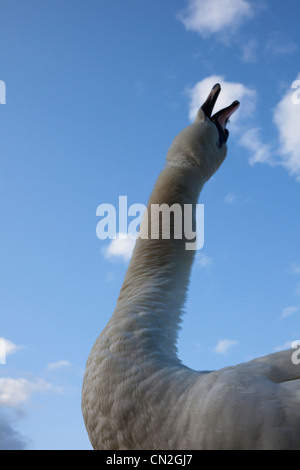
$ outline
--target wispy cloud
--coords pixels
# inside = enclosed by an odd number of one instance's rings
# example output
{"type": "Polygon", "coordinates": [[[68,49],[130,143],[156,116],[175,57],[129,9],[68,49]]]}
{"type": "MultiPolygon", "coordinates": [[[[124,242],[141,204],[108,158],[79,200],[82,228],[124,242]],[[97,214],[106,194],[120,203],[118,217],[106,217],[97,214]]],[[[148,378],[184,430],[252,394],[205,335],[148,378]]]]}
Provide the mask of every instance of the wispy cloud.
{"type": "Polygon", "coordinates": [[[254,12],[253,4],[245,0],[188,0],[187,7],[177,15],[179,19],[183,23],[186,29],[190,31],[195,31],[203,37],[207,37],[213,34],[233,32],[246,20],[252,17],[254,12]]]}
{"type": "Polygon", "coordinates": [[[231,205],[237,202],[238,198],[237,195],[231,192],[229,193],[225,196],[225,204],[230,205],[231,205]]]}
{"type": "Polygon", "coordinates": [[[291,306],[283,309],[280,316],[280,319],[284,319],[299,311],[300,310],[300,306],[291,306]]]}
{"type": "Polygon", "coordinates": [[[298,50],[297,44],[293,41],[289,39],[285,38],[278,32],[272,32],[266,43],[265,48],[265,53],[267,56],[278,57],[286,56],[295,52],[298,50]]]}
{"type": "Polygon", "coordinates": [[[113,272],[109,271],[109,273],[108,271],[105,277],[105,281],[108,282],[109,282],[113,281],[115,276],[113,272]]]}
{"type": "Polygon", "coordinates": [[[58,387],[55,387],[51,384],[47,382],[43,379],[37,379],[33,381],[28,380],[24,378],[0,378],[0,406],[13,407],[17,407],[27,402],[34,393],[39,392],[44,392],[49,390],[53,390],[58,391],[58,387]]]}
{"type": "Polygon", "coordinates": [[[293,341],[288,341],[284,343],[283,344],[276,347],[275,347],[273,351],[276,352],[277,352],[289,349],[292,347],[293,341]]]}
{"type": "Polygon", "coordinates": [[[109,244],[103,251],[105,257],[111,260],[121,259],[126,262],[130,259],[135,245],[135,240],[133,239],[125,233],[118,233],[116,239],[111,240],[109,244]]]}
{"type": "Polygon", "coordinates": [[[224,199],[224,203],[229,206],[241,206],[247,204],[251,201],[251,198],[249,197],[245,197],[245,198],[238,195],[233,192],[229,192],[225,197],[224,199]]]}
{"type": "Polygon", "coordinates": [[[253,38],[247,41],[247,42],[240,44],[240,48],[242,53],[240,58],[242,62],[249,63],[253,63],[257,61],[258,45],[257,40],[253,38]]]}
{"type": "Polygon", "coordinates": [[[274,159],[273,157],[271,145],[267,143],[263,143],[260,134],[260,128],[250,128],[244,132],[242,136],[239,141],[240,145],[247,149],[250,154],[249,162],[252,166],[256,163],[266,163],[270,165],[275,165],[274,159]]]}
{"type": "Polygon", "coordinates": [[[213,266],[213,262],[212,258],[209,257],[203,253],[199,252],[196,256],[196,266],[200,267],[201,268],[210,268],[213,266]]]}
{"type": "Polygon", "coordinates": [[[214,349],[215,352],[219,354],[226,354],[231,348],[239,343],[239,342],[235,340],[223,339],[217,343],[217,344],[214,349]]]}
{"type": "Polygon", "coordinates": [[[47,370],[52,371],[50,370],[55,370],[70,366],[72,364],[67,360],[61,360],[56,362],[48,364],[47,369],[47,370]]]}
{"type": "Polygon", "coordinates": [[[296,274],[296,275],[300,274],[300,265],[293,263],[292,263],[288,270],[289,273],[296,274]]]}
{"type": "Polygon", "coordinates": [[[240,49],[241,53],[239,57],[242,62],[247,63],[254,63],[259,60],[273,60],[277,58],[280,59],[287,57],[294,53],[298,50],[298,45],[293,41],[287,38],[283,38],[281,34],[277,32],[273,32],[269,36],[264,45],[258,43],[257,39],[253,38],[249,38],[245,42],[241,41],[239,42],[238,46],[240,49]]]}

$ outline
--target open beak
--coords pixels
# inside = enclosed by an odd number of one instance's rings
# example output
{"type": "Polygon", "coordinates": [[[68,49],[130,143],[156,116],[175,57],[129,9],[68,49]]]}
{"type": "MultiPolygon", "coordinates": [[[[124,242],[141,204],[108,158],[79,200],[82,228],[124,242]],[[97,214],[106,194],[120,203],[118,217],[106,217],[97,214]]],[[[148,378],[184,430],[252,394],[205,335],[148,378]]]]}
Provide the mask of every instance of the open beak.
{"type": "Polygon", "coordinates": [[[219,146],[220,146],[227,141],[229,134],[228,130],[226,129],[226,125],[230,117],[238,108],[240,104],[236,99],[231,105],[219,111],[212,116],[213,109],[218,97],[221,90],[221,86],[217,82],[213,87],[208,96],[205,102],[201,107],[204,113],[216,126],[218,130],[219,134],[219,146]]]}

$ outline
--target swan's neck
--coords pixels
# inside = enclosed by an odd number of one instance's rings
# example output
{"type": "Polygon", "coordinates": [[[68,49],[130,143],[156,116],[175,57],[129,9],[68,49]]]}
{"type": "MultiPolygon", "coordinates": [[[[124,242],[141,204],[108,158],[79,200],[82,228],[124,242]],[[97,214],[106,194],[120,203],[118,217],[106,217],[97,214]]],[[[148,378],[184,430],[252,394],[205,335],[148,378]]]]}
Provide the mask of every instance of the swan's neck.
{"type": "MultiPolygon", "coordinates": [[[[136,243],[132,258],[121,289],[116,309],[110,323],[114,333],[119,335],[118,339],[126,353],[141,356],[144,350],[149,360],[149,355],[177,358],[176,345],[178,330],[188,285],[191,268],[194,256],[194,251],[185,249],[187,240],[184,235],[184,228],[182,225],[182,237],[176,240],[172,235],[171,227],[171,239],[162,239],[160,230],[160,239],[151,239],[151,226],[157,222],[157,217],[151,217],[151,208],[153,204],[166,204],[170,207],[174,204],[179,204],[184,215],[184,204],[193,205],[194,210],[204,181],[198,168],[194,166],[173,166],[168,164],[160,175],[150,198],[147,210],[147,217],[141,225],[141,234],[148,230],[148,239],[139,238],[136,243]]],[[[181,224],[185,219],[182,215],[181,224]]]]}

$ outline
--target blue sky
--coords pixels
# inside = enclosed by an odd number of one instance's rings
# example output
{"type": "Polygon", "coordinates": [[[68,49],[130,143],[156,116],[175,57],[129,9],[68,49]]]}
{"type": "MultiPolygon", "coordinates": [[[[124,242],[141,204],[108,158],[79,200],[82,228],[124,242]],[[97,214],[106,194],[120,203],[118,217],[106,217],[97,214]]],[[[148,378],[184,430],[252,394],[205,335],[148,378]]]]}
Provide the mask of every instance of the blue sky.
{"type": "Polygon", "coordinates": [[[178,344],[180,359],[194,369],[214,369],[234,364],[287,347],[293,340],[300,339],[300,251],[299,247],[300,159],[300,94],[296,80],[300,80],[299,2],[274,0],[154,0],[51,0],[11,0],[0,4],[0,78],[5,84],[6,104],[0,104],[0,315],[0,337],[6,348],[6,364],[0,364],[0,441],[3,448],[50,449],[91,449],[80,411],[80,394],[85,363],[92,345],[113,312],[130,254],[131,243],[103,241],[96,237],[97,207],[105,202],[118,206],[119,195],[127,195],[129,205],[136,203],[146,204],[156,178],[164,164],[166,153],[175,135],[188,124],[215,80],[222,84],[222,99],[228,104],[239,98],[242,104],[229,125],[228,155],[220,170],[206,185],[199,200],[205,207],[205,244],[196,256],[186,309],[178,344]]]}

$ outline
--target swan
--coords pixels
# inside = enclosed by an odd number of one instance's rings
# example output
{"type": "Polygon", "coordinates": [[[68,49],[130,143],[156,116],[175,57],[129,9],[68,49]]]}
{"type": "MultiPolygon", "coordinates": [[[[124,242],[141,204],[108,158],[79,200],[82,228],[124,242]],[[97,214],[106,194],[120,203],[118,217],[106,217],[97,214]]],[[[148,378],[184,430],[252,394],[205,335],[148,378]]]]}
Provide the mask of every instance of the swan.
{"type": "MultiPolygon", "coordinates": [[[[186,249],[184,237],[167,239],[160,237],[155,239],[138,237],[112,317],[96,341],[87,360],[82,389],[82,413],[90,441],[94,449],[110,450],[267,449],[300,449],[300,368],[291,361],[292,350],[281,351],[245,363],[215,371],[195,371],[182,364],[177,354],[176,341],[195,251],[186,249]]],[[[228,132],[226,125],[229,117],[239,106],[238,100],[212,116],[214,106],[221,89],[217,83],[212,89],[193,123],[178,134],[168,152],[166,164],[159,176],[149,200],[148,208],[153,204],[196,204],[202,188],[223,162],[226,157],[228,132]]],[[[158,221],[150,218],[141,223],[141,233],[158,221]]]]}

